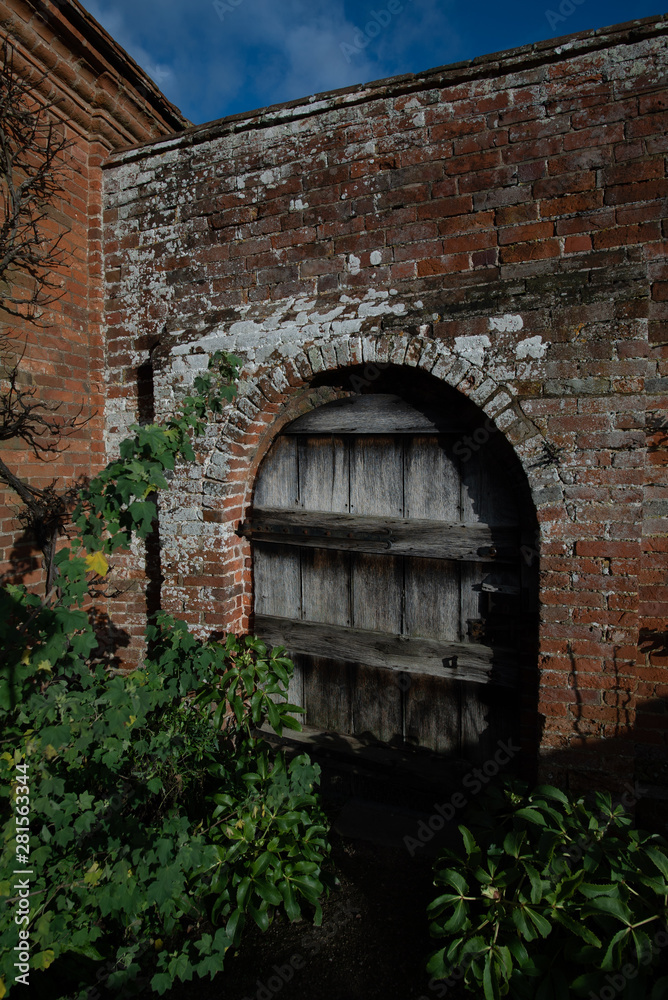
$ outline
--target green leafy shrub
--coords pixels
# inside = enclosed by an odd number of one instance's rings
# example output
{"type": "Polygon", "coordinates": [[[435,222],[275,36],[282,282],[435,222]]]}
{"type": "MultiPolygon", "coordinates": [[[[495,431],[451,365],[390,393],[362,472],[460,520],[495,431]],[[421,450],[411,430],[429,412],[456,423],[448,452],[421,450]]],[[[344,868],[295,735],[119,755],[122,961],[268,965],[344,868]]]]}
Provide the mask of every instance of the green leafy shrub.
{"type": "MultiPolygon", "coordinates": [[[[49,976],[84,987],[99,963],[115,990],[153,965],[152,988],[163,993],[174,981],[221,970],[226,949],[238,943],[248,917],[266,930],[275,909],[281,906],[294,921],[304,905],[319,917],[327,846],[325,822],[314,793],[319,771],[304,755],[288,763],[254,735],[256,727],[269,717],[276,730],[297,725],[285,697],[292,663],[255,639],[229,636],[224,644],[196,640],[182,623],[163,615],[153,631],[158,649],[154,658],[133,674],[112,676],[101,667],[93,671],[54,668],[20,704],[11,740],[4,739],[0,768],[4,797],[7,802],[16,761],[26,760],[31,794],[31,949],[36,969],[55,965],[49,976]]],[[[18,845],[12,816],[4,827],[4,848],[0,861],[0,893],[11,910],[18,845]]],[[[18,929],[14,923],[2,934],[4,976],[9,984],[18,929]]]]}
{"type": "Polygon", "coordinates": [[[266,721],[280,735],[284,727],[298,729],[298,707],[286,702],[292,665],[280,649],[268,650],[257,638],[228,635],[224,641],[202,640],[191,634],[184,623],[160,613],[146,631],[150,653],[139,670],[126,674],[109,669],[100,650],[90,611],[91,592],[102,582],[114,551],[148,534],[156,512],[152,494],[167,485],[164,474],[179,458],[194,459],[190,435],[203,433],[209,411],[217,412],[231,392],[236,359],[215,356],[212,373],[196,378],[196,394],[185,399],[178,414],[164,426],[138,427],[121,448],[121,459],[110,464],[83,493],[74,515],[79,534],[57,554],[58,573],[53,591],[42,598],[17,585],[0,590],[0,787],[3,806],[0,893],[6,918],[0,927],[0,997],[11,991],[17,979],[16,956],[20,933],[28,934],[31,996],[96,998],[102,984],[118,995],[127,987],[164,993],[174,982],[221,971],[227,949],[237,946],[248,919],[265,930],[279,908],[293,921],[304,911],[321,920],[320,898],[327,889],[327,826],[317,798],[318,769],[304,754],[289,761],[260,738],[258,730],[266,721]],[[15,871],[30,868],[27,898],[15,871]]]}
{"type": "Polygon", "coordinates": [[[668,975],[657,980],[662,948],[668,943],[668,845],[657,835],[638,832],[621,805],[613,805],[609,793],[594,793],[591,806],[548,785],[531,791],[516,781],[493,790],[467,826],[459,826],[464,848],[459,851],[445,850],[438,860],[435,881],[441,892],[428,908],[432,935],[443,940],[443,946],[431,957],[428,968],[435,979],[456,978],[467,991],[490,1000],[508,995],[516,1000],[568,1000],[572,997],[618,996],[624,1000],[662,1000],[668,993],[668,975]]]}

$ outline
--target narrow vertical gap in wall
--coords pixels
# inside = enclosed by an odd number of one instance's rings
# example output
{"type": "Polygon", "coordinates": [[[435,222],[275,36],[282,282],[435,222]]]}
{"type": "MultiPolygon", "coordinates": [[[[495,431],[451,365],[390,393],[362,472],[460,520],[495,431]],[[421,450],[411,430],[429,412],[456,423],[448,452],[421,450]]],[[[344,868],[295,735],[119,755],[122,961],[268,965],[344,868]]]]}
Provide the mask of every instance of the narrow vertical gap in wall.
{"type": "MultiPolygon", "coordinates": [[[[147,616],[151,621],[161,608],[161,589],[163,580],[161,558],[159,516],[155,517],[151,531],[145,540],[145,558],[146,588],[145,595],[147,616]]],[[[153,352],[158,345],[157,341],[149,350],[149,358],[137,368],[137,410],[138,422],[142,425],[155,423],[155,401],[153,352]]],[[[157,493],[149,497],[159,511],[159,498],[157,493]]]]}

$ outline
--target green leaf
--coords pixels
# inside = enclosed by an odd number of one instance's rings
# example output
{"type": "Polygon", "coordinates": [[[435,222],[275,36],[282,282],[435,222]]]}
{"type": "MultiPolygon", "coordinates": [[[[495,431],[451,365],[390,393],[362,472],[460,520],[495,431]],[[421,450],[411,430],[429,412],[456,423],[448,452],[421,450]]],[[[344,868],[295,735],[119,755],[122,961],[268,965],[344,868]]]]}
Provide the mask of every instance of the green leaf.
{"type": "Polygon", "coordinates": [[[637,928],[632,928],[631,933],[635,948],[637,961],[643,965],[648,956],[651,959],[653,949],[651,940],[645,931],[637,928]]]}
{"type": "Polygon", "coordinates": [[[443,931],[447,934],[454,933],[464,928],[467,922],[468,912],[467,904],[463,900],[459,899],[456,904],[452,915],[443,926],[443,931]]]}
{"type": "Polygon", "coordinates": [[[654,863],[664,877],[664,878],[668,879],[668,857],[664,852],[653,846],[647,846],[645,849],[646,853],[654,863]]]}
{"type": "Polygon", "coordinates": [[[458,872],[452,869],[448,869],[438,873],[439,881],[452,886],[462,895],[466,894],[468,890],[468,884],[462,875],[458,872]]]}
{"type": "Polygon", "coordinates": [[[251,873],[253,877],[263,874],[275,859],[275,855],[271,852],[266,851],[256,859],[251,868],[251,873]]]}
{"type": "Polygon", "coordinates": [[[507,835],[504,840],[503,846],[506,853],[513,857],[518,858],[520,854],[521,849],[525,836],[524,832],[512,830],[507,835]]]}
{"type": "Polygon", "coordinates": [[[517,809],[515,815],[536,825],[542,826],[546,826],[546,821],[542,814],[535,809],[528,807],[517,809]]]}
{"type": "Polygon", "coordinates": [[[282,897],[286,912],[290,921],[293,922],[299,919],[301,915],[301,911],[296,899],[292,887],[286,879],[279,883],[278,888],[282,897]]]}
{"type": "Polygon", "coordinates": [[[168,991],[173,986],[173,980],[171,976],[166,973],[156,973],[151,980],[151,986],[152,990],[160,995],[162,995],[168,991]]]}
{"type": "Polygon", "coordinates": [[[531,887],[531,902],[535,904],[539,903],[543,897],[543,882],[537,870],[528,861],[523,861],[522,865],[526,872],[529,878],[531,887]]]}
{"type": "Polygon", "coordinates": [[[271,699],[267,698],[266,703],[268,718],[273,730],[280,736],[282,732],[281,719],[277,706],[271,699]]]}
{"type": "Polygon", "coordinates": [[[240,908],[236,908],[227,922],[225,930],[226,934],[235,945],[238,945],[243,927],[244,923],[244,913],[240,908]]]}
{"type": "Polygon", "coordinates": [[[569,802],[568,796],[562,790],[550,785],[540,785],[535,787],[532,793],[532,798],[538,796],[552,799],[558,801],[563,805],[568,806],[569,802]]]}
{"type": "Polygon", "coordinates": [[[598,937],[581,921],[573,919],[572,917],[558,909],[553,909],[553,915],[556,920],[573,934],[594,947],[598,948],[602,948],[602,943],[598,937]]]}
{"type": "Polygon", "coordinates": [[[617,968],[617,959],[622,950],[618,947],[628,936],[631,933],[629,928],[623,928],[615,934],[611,940],[604,956],[600,963],[601,970],[611,971],[617,968]]]}
{"type": "Polygon", "coordinates": [[[479,852],[479,848],[473,835],[467,827],[463,825],[459,825],[458,828],[463,838],[465,850],[468,856],[479,852]]]}
{"type": "Polygon", "coordinates": [[[579,891],[588,898],[595,898],[603,896],[617,895],[619,892],[619,884],[601,884],[587,883],[583,882],[579,887],[579,891]]]}
{"type": "Polygon", "coordinates": [[[276,906],[281,904],[283,898],[277,887],[267,880],[258,879],[254,883],[255,892],[264,900],[271,905],[276,906]]]}
{"type": "Polygon", "coordinates": [[[627,906],[620,899],[607,896],[598,896],[587,904],[583,911],[583,915],[590,915],[601,913],[612,916],[629,926],[633,923],[633,917],[627,906]]]}
{"type": "Polygon", "coordinates": [[[244,910],[243,909],[252,887],[252,882],[251,877],[247,876],[242,879],[237,887],[237,891],[236,896],[237,900],[237,904],[240,910],[244,910]]]}
{"type": "Polygon", "coordinates": [[[249,906],[249,914],[262,932],[266,932],[270,923],[270,916],[267,909],[258,908],[251,904],[249,906]]]}
{"type": "Polygon", "coordinates": [[[550,934],[552,927],[547,919],[535,910],[529,907],[525,907],[524,912],[534,925],[541,936],[545,938],[550,934]]]}
{"type": "Polygon", "coordinates": [[[486,1000],[500,1000],[500,995],[498,979],[495,965],[492,954],[490,952],[486,957],[484,966],[483,979],[483,987],[486,1000]]]}

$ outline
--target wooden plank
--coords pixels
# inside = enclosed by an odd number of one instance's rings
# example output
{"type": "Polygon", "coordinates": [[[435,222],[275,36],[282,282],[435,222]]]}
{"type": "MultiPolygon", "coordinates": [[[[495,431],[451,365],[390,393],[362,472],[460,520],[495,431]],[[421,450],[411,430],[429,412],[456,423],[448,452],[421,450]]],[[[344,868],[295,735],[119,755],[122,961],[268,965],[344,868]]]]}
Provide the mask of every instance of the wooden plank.
{"type": "Polygon", "coordinates": [[[414,673],[422,673],[483,683],[513,684],[517,674],[514,651],[467,643],[456,643],[397,635],[265,615],[255,615],[255,630],[261,638],[276,645],[283,645],[293,653],[309,653],[316,656],[330,656],[345,660],[414,673]]]}
{"type": "Polygon", "coordinates": [[[406,557],[405,562],[405,614],[403,631],[408,635],[436,638],[456,642],[460,640],[460,582],[459,565],[441,560],[406,557]]]}
{"type": "Polygon", "coordinates": [[[485,577],[482,582],[482,592],[485,603],[485,636],[483,640],[487,645],[516,646],[522,628],[520,567],[502,572],[495,566],[485,577]]]}
{"type": "Polygon", "coordinates": [[[405,707],[405,727],[406,741],[417,746],[428,747],[436,751],[451,754],[460,754],[460,715],[459,682],[431,675],[409,674],[408,678],[410,682],[404,693],[405,707]]]}
{"type": "Polygon", "coordinates": [[[350,586],[350,557],[348,553],[323,549],[305,549],[302,553],[301,569],[302,575],[302,618],[309,621],[346,626],[351,625],[350,586]]]}
{"type": "Polygon", "coordinates": [[[429,436],[418,436],[405,441],[404,472],[405,518],[452,522],[459,521],[460,496],[459,473],[456,461],[443,437],[429,436]]]}
{"type": "Polygon", "coordinates": [[[461,563],[460,570],[460,641],[466,643],[471,641],[469,635],[469,622],[474,621],[480,621],[484,619],[484,613],[486,606],[482,594],[482,581],[486,577],[488,567],[478,562],[461,563]]]}
{"type": "MultiPolygon", "coordinates": [[[[253,569],[255,613],[282,616],[299,619],[301,615],[301,605],[300,550],[281,546],[267,546],[258,543],[254,547],[253,569]]],[[[303,686],[300,665],[295,658],[295,670],[288,689],[288,700],[294,704],[303,704],[303,686]]]]}
{"type": "Polygon", "coordinates": [[[501,525],[518,525],[521,520],[518,508],[518,502],[509,472],[508,462],[504,462],[502,455],[488,449],[482,450],[478,460],[480,467],[480,492],[478,503],[481,521],[490,522],[501,525]]]}
{"type": "Polygon", "coordinates": [[[255,543],[254,548],[253,573],[255,614],[274,615],[298,619],[302,617],[300,564],[300,550],[293,547],[255,543]]]}
{"type": "Polygon", "coordinates": [[[386,394],[355,394],[317,408],[301,416],[281,431],[283,435],[306,434],[380,434],[447,433],[460,436],[469,426],[456,415],[436,412],[429,408],[419,409],[398,396],[386,394]]]}
{"type": "Polygon", "coordinates": [[[293,438],[278,436],[262,463],[255,481],[254,505],[293,509],[299,504],[298,485],[298,456],[297,441],[293,438]]]}
{"type": "Polygon", "coordinates": [[[494,734],[489,724],[489,710],[487,694],[480,686],[463,680],[461,684],[461,750],[463,756],[472,761],[482,762],[490,758],[493,752],[494,734]]]}
{"type": "Polygon", "coordinates": [[[355,628],[396,634],[402,632],[402,605],[403,571],[402,560],[384,555],[374,555],[354,554],[352,565],[352,596],[353,618],[352,623],[355,628]]]}
{"type": "Polygon", "coordinates": [[[256,508],[238,530],[241,535],[266,542],[295,545],[302,547],[332,548],[351,551],[432,557],[449,560],[484,562],[517,562],[519,558],[519,537],[517,529],[480,523],[462,523],[311,511],[256,508]]]}
{"type": "Polygon", "coordinates": [[[460,520],[464,523],[470,524],[482,522],[481,507],[482,484],[480,466],[475,454],[466,461],[461,461],[460,468],[460,520]]]}
{"type": "MultiPolygon", "coordinates": [[[[503,524],[515,523],[519,520],[516,508],[508,506],[509,500],[504,484],[505,473],[494,458],[492,447],[482,447],[461,464],[461,516],[463,524],[489,523],[484,519],[499,517],[501,523],[495,525],[500,538],[504,530],[503,524]],[[491,463],[495,475],[489,475],[487,463],[491,463]]],[[[485,586],[494,586],[496,581],[500,583],[505,581],[490,575],[490,567],[480,562],[469,561],[461,566],[461,630],[460,637],[463,642],[473,642],[469,635],[470,622],[481,622],[485,629],[489,613],[489,593],[485,591],[485,586]]],[[[510,562],[517,566],[520,556],[518,551],[510,562]]]]}
{"type": "MultiPolygon", "coordinates": [[[[307,662],[309,658],[298,654],[291,658],[294,664],[294,671],[288,686],[288,701],[292,704],[304,707],[304,666],[307,662]]],[[[301,724],[304,720],[304,713],[293,713],[293,717],[297,719],[301,724]]],[[[280,699],[276,698],[274,700],[278,701],[280,699]]]]}
{"type": "Polygon", "coordinates": [[[461,475],[461,520],[466,523],[479,522],[496,524],[500,526],[518,525],[521,521],[513,487],[508,475],[507,467],[489,447],[482,448],[460,463],[461,475]]]}
{"type": "Polygon", "coordinates": [[[331,732],[305,725],[302,732],[284,730],[283,737],[277,737],[266,723],[257,731],[273,745],[282,748],[289,756],[308,751],[313,760],[335,762],[338,768],[352,771],[356,780],[361,771],[366,772],[369,780],[374,781],[380,774],[390,779],[409,780],[411,789],[428,789],[431,794],[437,786],[442,796],[446,788],[448,796],[461,789],[461,781],[470,770],[470,763],[444,755],[436,754],[426,749],[421,752],[414,748],[390,747],[358,739],[348,734],[338,733],[333,740],[331,732]]]}
{"type": "Polygon", "coordinates": [[[298,439],[299,469],[299,484],[300,506],[311,511],[344,512],[349,511],[349,454],[348,443],[341,438],[327,437],[307,437],[298,439]]]}
{"type": "Polygon", "coordinates": [[[350,443],[350,512],[355,514],[378,515],[389,517],[402,518],[404,505],[403,490],[403,439],[387,436],[355,437],[350,443]]]}
{"type": "Polygon", "coordinates": [[[351,733],[352,729],[351,683],[350,675],[354,665],[337,659],[311,656],[301,656],[300,661],[302,666],[305,715],[303,719],[306,724],[335,732],[351,733]]]}
{"type": "Polygon", "coordinates": [[[354,674],[352,688],[352,735],[366,739],[373,738],[384,743],[399,745],[403,744],[402,701],[402,691],[396,682],[400,674],[382,667],[358,663],[354,665],[354,674]]]}

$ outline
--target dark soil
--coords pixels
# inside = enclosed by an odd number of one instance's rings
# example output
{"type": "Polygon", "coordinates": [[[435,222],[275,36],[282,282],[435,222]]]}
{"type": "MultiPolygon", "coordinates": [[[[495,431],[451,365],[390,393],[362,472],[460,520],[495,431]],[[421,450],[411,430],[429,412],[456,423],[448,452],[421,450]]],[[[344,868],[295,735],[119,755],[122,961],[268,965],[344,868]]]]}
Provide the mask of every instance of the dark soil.
{"type": "Polygon", "coordinates": [[[246,924],[240,949],[234,954],[227,952],[225,970],[212,980],[180,985],[165,995],[167,1000],[327,1000],[431,1000],[448,995],[448,1000],[458,1000],[459,991],[439,982],[431,988],[425,962],[438,945],[429,935],[426,907],[434,897],[433,866],[442,834],[434,837],[425,848],[408,850],[403,836],[415,836],[419,820],[430,817],[437,792],[429,781],[419,794],[407,788],[404,776],[368,765],[339,768],[338,757],[327,752],[318,759],[323,769],[321,783],[322,801],[331,821],[332,865],[338,884],[323,905],[323,922],[319,928],[305,920],[291,925],[285,916],[277,916],[264,934],[253,924],[246,924]]]}
{"type": "Polygon", "coordinates": [[[218,1000],[222,996],[235,1000],[333,1000],[417,1000],[439,996],[429,989],[429,977],[425,970],[426,959],[435,946],[428,932],[426,905],[434,895],[430,858],[411,857],[405,848],[379,846],[360,840],[347,840],[334,835],[332,855],[340,884],[325,903],[322,927],[316,928],[305,921],[293,924],[277,917],[266,933],[247,926],[241,947],[233,957],[228,953],[225,971],[212,981],[200,981],[195,988],[183,986],[168,993],[169,1000],[198,996],[198,1000],[218,1000]]]}

